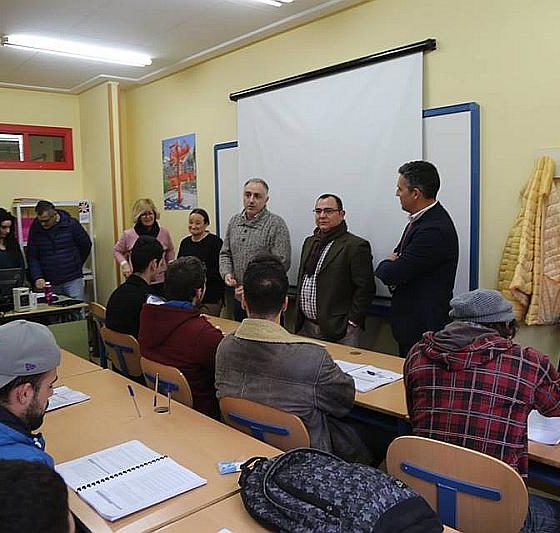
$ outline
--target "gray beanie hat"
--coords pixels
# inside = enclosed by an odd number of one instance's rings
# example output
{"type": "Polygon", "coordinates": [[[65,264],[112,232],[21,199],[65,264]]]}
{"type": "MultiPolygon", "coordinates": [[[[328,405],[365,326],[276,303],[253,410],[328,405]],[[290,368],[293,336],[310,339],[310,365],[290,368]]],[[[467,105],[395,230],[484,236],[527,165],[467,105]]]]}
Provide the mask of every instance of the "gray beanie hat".
{"type": "Polygon", "coordinates": [[[489,289],[477,289],[453,298],[450,303],[452,308],[449,314],[451,318],[461,321],[469,321],[479,323],[507,323],[513,321],[515,317],[511,303],[504,298],[498,291],[489,289]]]}
{"type": "Polygon", "coordinates": [[[60,350],[52,333],[46,326],[23,320],[18,320],[0,326],[0,388],[6,385],[19,376],[28,376],[43,373],[55,368],[60,364],[60,350]]]}

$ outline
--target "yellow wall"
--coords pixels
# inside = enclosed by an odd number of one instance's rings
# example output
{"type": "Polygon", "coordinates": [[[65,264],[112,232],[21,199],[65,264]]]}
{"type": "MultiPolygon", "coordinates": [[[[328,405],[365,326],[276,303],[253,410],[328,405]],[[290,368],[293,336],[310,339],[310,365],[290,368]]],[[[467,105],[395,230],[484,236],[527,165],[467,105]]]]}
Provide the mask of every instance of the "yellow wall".
{"type": "Polygon", "coordinates": [[[118,139],[119,124],[118,101],[118,86],[113,83],[105,83],[80,95],[80,113],[82,145],[85,147],[83,157],[84,195],[93,202],[98,301],[104,305],[117,282],[115,263],[112,256],[112,248],[115,241],[115,235],[119,233],[119,226],[115,234],[115,227],[119,217],[120,169],[118,139]]]}
{"type": "MultiPolygon", "coordinates": [[[[212,149],[214,143],[236,139],[236,105],[228,100],[228,93],[291,75],[432,37],[437,39],[438,49],[425,55],[424,108],[476,100],[481,105],[481,238],[480,287],[494,287],[503,244],[518,207],[518,193],[531,172],[537,149],[560,145],[560,107],[558,97],[560,71],[556,66],[560,51],[560,40],[546,28],[547,21],[560,20],[560,2],[553,0],[530,2],[523,0],[468,0],[375,0],[247,47],[146,86],[132,89],[127,93],[128,179],[131,184],[128,205],[138,196],[151,196],[162,206],[160,139],[183,133],[196,132],[199,181],[199,204],[214,213],[212,149]]],[[[548,351],[557,350],[559,337],[551,328],[533,328],[524,338],[548,351]]],[[[161,222],[170,229],[176,243],[185,232],[185,213],[165,212],[161,222]]]]}
{"type": "Polygon", "coordinates": [[[74,171],[7,170],[0,170],[0,205],[9,208],[14,197],[46,198],[53,201],[60,200],[74,200],[79,199],[83,196],[81,160],[80,119],[79,100],[77,96],[18,90],[0,88],[0,123],[9,123],[73,128],[74,160],[74,171]]]}

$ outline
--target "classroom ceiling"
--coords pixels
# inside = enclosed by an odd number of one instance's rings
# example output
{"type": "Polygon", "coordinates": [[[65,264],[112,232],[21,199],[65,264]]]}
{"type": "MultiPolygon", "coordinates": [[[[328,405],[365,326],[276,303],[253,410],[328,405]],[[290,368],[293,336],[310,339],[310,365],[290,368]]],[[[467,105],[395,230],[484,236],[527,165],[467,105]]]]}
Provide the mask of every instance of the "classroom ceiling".
{"type": "Polygon", "coordinates": [[[76,94],[105,81],[117,81],[126,86],[147,83],[224,53],[364,1],[360,0],[295,0],[278,8],[251,0],[0,0],[0,36],[21,33],[37,35],[110,47],[148,54],[154,62],[148,67],[132,67],[57,56],[0,46],[0,86],[17,88],[45,90],[76,94]]]}

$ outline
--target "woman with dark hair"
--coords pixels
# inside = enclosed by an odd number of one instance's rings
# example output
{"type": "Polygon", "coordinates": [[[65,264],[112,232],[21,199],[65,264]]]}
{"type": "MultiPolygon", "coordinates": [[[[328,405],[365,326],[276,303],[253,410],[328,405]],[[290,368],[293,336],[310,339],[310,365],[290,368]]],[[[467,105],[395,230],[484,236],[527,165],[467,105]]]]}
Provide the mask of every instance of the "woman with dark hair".
{"type": "Polygon", "coordinates": [[[224,283],[219,273],[218,260],[223,241],[220,237],[207,231],[210,221],[208,213],[204,209],[196,208],[190,212],[188,226],[190,234],[181,241],[178,257],[194,256],[200,259],[206,265],[206,290],[205,295],[199,307],[201,312],[209,315],[220,316],[224,295],[224,283]]]}
{"type": "Polygon", "coordinates": [[[22,253],[15,236],[15,225],[16,221],[14,216],[9,213],[6,209],[0,207],[0,269],[19,268],[24,268],[24,262],[22,253]]]}

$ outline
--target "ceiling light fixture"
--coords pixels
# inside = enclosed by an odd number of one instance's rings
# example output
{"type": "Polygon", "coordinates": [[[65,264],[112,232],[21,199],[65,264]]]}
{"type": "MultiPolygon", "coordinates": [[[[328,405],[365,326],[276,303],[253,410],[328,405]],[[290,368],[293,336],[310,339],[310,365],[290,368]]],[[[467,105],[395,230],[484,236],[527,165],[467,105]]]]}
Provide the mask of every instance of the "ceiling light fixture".
{"type": "Polygon", "coordinates": [[[282,7],[282,2],[274,0],[255,0],[257,1],[261,3],[262,3],[276,7],[282,7]]]}
{"type": "Polygon", "coordinates": [[[137,53],[74,42],[36,36],[19,34],[15,34],[2,37],[0,43],[2,45],[30,51],[34,51],[75,58],[134,66],[146,66],[151,65],[152,61],[150,57],[146,55],[137,53]]]}

